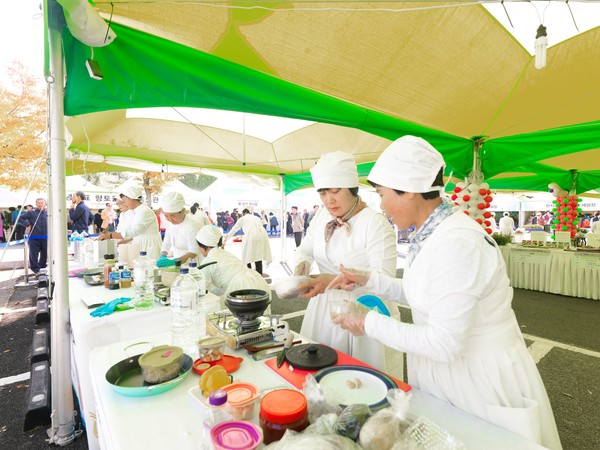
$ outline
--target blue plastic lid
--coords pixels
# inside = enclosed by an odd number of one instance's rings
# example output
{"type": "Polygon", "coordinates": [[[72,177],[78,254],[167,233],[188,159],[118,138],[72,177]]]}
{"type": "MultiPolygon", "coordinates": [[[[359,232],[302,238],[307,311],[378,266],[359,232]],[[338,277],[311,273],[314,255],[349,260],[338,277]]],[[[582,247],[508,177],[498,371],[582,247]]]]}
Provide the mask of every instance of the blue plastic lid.
{"type": "Polygon", "coordinates": [[[188,268],[180,268],[180,274],[188,274],[189,270],[188,268]]]}
{"type": "Polygon", "coordinates": [[[372,310],[375,310],[381,314],[385,315],[389,317],[391,316],[390,312],[380,298],[376,296],[372,295],[363,295],[357,299],[357,303],[361,304],[366,307],[372,310]]]}
{"type": "Polygon", "coordinates": [[[189,268],[193,268],[197,267],[197,263],[195,262],[191,262],[188,264],[189,268]]]}

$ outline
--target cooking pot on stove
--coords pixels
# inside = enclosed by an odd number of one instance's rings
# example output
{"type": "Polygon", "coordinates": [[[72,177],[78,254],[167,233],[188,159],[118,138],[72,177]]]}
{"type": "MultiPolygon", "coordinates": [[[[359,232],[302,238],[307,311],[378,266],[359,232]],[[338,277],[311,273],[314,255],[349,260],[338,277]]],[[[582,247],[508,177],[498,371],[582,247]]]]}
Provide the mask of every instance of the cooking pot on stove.
{"type": "Polygon", "coordinates": [[[233,291],[226,296],[225,303],[226,307],[230,310],[233,315],[243,323],[249,323],[254,321],[262,315],[271,302],[269,295],[266,291],[255,289],[243,289],[241,290],[233,291]]]}

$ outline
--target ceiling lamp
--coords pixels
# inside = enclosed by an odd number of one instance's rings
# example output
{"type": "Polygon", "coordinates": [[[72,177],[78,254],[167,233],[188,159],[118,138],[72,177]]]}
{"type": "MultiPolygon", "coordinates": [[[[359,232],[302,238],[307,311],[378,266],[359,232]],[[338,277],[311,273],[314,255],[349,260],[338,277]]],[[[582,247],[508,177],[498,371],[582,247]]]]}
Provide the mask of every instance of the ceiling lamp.
{"type": "Polygon", "coordinates": [[[546,66],[546,56],[547,52],[548,42],[546,27],[542,25],[540,25],[537,30],[535,44],[535,65],[536,69],[540,69],[546,66]]]}

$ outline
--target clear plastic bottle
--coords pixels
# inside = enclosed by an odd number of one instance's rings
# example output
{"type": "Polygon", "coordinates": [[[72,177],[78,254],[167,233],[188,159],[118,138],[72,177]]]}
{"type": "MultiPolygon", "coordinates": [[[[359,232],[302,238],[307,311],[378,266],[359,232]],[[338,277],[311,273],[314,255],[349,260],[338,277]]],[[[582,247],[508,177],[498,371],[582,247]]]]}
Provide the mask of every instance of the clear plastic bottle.
{"type": "Polygon", "coordinates": [[[120,265],[119,263],[120,279],[120,287],[123,288],[130,288],[132,283],[131,271],[129,269],[126,264],[127,263],[121,263],[120,265]]]}
{"type": "Polygon", "coordinates": [[[136,310],[146,310],[151,309],[154,305],[154,261],[146,256],[146,251],[140,251],[140,257],[134,261],[134,278],[133,282],[135,291],[134,302],[134,306],[136,310]]]}
{"type": "Polygon", "coordinates": [[[172,315],[172,345],[181,347],[187,355],[197,355],[198,351],[196,344],[200,336],[205,335],[205,323],[200,324],[199,315],[200,311],[197,294],[198,288],[197,284],[193,277],[188,273],[188,268],[180,268],[180,274],[173,283],[170,290],[170,299],[172,315]],[[203,330],[199,329],[203,325],[203,330]]]}
{"type": "Polygon", "coordinates": [[[73,231],[70,240],[72,241],[73,245],[73,251],[74,259],[76,262],[80,262],[81,256],[81,242],[79,233],[77,231],[73,231]]]}
{"type": "Polygon", "coordinates": [[[208,397],[208,407],[207,413],[203,421],[204,425],[211,428],[222,422],[229,421],[233,419],[232,415],[226,410],[226,407],[228,395],[227,391],[223,389],[218,389],[211,392],[208,397]]]}
{"type": "Polygon", "coordinates": [[[120,272],[118,268],[119,267],[113,266],[109,275],[109,289],[112,290],[120,289],[120,272]]]}
{"type": "Polygon", "coordinates": [[[208,310],[208,306],[206,302],[206,280],[204,275],[201,270],[197,269],[197,263],[193,262],[189,262],[189,274],[193,277],[196,282],[198,286],[197,297],[197,301],[199,310],[198,312],[199,320],[200,336],[204,336],[206,333],[206,324],[205,326],[206,315],[209,311],[208,310]]]}
{"type": "Polygon", "coordinates": [[[83,242],[83,263],[86,268],[91,268],[94,264],[94,247],[92,241],[89,237],[86,237],[83,242]]]}

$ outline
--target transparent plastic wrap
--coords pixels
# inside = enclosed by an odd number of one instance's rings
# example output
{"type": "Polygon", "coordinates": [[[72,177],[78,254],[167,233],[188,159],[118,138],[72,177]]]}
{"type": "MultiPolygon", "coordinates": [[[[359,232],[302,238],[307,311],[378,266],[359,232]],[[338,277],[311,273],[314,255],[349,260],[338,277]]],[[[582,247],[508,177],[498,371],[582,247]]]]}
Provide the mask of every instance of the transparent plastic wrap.
{"type": "Polygon", "coordinates": [[[264,448],[270,450],[313,450],[317,449],[322,450],[360,450],[360,446],[353,441],[343,436],[333,434],[329,435],[309,434],[305,432],[299,433],[289,430],[284,435],[281,440],[272,443],[264,448]]]}
{"type": "Polygon", "coordinates": [[[407,418],[410,402],[411,394],[405,392],[400,389],[390,389],[386,395],[390,407],[383,409],[379,411],[368,419],[361,429],[358,442],[364,450],[391,450],[396,442],[403,441],[402,436],[410,424],[407,418]]]}
{"type": "Polygon", "coordinates": [[[338,418],[338,414],[334,413],[330,413],[319,416],[314,423],[310,425],[305,429],[304,433],[311,434],[328,435],[335,434],[334,426],[338,418]]]}
{"type": "Polygon", "coordinates": [[[307,375],[303,387],[303,393],[307,400],[309,423],[315,423],[316,420],[323,415],[330,413],[334,413],[338,416],[342,409],[337,405],[332,405],[326,402],[325,394],[322,388],[312,375],[307,375]]]}
{"type": "Polygon", "coordinates": [[[463,442],[435,423],[426,417],[420,415],[403,434],[403,439],[395,444],[391,450],[465,450],[466,448],[463,442]]]}
{"type": "Polygon", "coordinates": [[[277,295],[280,299],[290,299],[299,297],[304,291],[299,289],[300,285],[307,282],[312,279],[308,276],[295,276],[283,280],[278,282],[274,287],[277,295]]]}
{"type": "Polygon", "coordinates": [[[359,436],[362,427],[372,414],[367,404],[353,404],[347,406],[340,414],[334,425],[334,430],[336,434],[344,436],[355,441],[359,436]]]}

